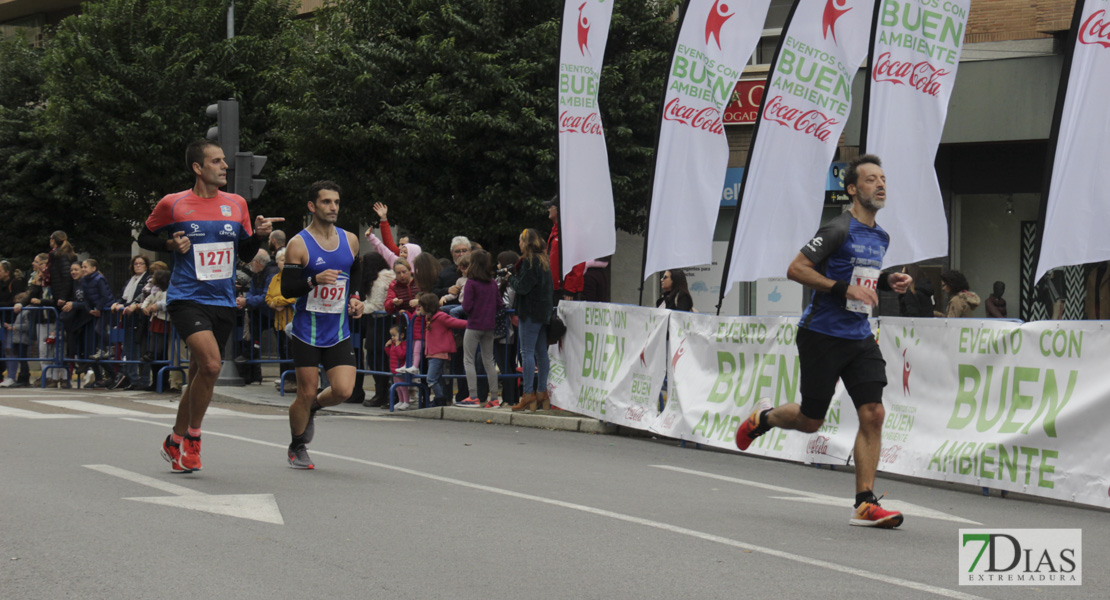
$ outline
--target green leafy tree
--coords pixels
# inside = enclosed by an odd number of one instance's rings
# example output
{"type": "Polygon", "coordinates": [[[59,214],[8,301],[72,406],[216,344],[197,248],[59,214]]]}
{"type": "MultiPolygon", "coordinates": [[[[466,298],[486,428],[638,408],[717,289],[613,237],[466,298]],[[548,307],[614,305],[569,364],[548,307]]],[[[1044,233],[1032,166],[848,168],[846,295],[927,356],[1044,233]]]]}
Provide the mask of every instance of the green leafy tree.
{"type": "MultiPolygon", "coordinates": [[[[280,173],[284,183],[302,188],[315,179],[330,178],[344,186],[346,226],[374,219],[370,207],[375,200],[390,204],[391,219],[413,229],[428,249],[443,252],[451,236],[463,233],[494,249],[513,248],[522,226],[547,229],[546,214],[539,205],[557,191],[557,65],[561,2],[550,0],[527,2],[503,0],[337,0],[317,13],[315,42],[305,47],[283,79],[289,103],[276,108],[279,136],[297,159],[280,173]]],[[[631,231],[642,229],[662,90],[674,29],[666,21],[676,2],[618,4],[600,94],[608,136],[619,227],[631,231]]]]}
{"type": "MultiPolygon", "coordinates": [[[[83,4],[83,14],[62,20],[48,44],[45,58],[47,106],[44,131],[51,143],[71,150],[82,173],[94,183],[103,201],[103,209],[130,225],[140,225],[160,196],[187,188],[194,180],[183,159],[186,143],[203,136],[213,123],[204,109],[216,100],[234,97],[240,101],[241,149],[270,157],[270,164],[279,166],[288,159],[268,135],[272,118],[267,108],[276,102],[270,71],[279,70],[294,46],[303,44],[302,27],[296,19],[296,0],[236,0],[236,38],[226,39],[227,0],[103,0],[83,4]]],[[[269,186],[251,212],[280,212],[284,195],[279,186],[269,186]]]]}
{"type": "Polygon", "coordinates": [[[45,110],[43,51],[17,39],[0,43],[0,182],[0,215],[0,257],[12,260],[14,266],[28,273],[33,255],[50,249],[46,238],[55,230],[66,231],[78,250],[100,255],[119,244],[119,239],[127,234],[127,228],[97,207],[102,201],[94,186],[84,177],[70,149],[46,142],[41,134],[45,110]]]}

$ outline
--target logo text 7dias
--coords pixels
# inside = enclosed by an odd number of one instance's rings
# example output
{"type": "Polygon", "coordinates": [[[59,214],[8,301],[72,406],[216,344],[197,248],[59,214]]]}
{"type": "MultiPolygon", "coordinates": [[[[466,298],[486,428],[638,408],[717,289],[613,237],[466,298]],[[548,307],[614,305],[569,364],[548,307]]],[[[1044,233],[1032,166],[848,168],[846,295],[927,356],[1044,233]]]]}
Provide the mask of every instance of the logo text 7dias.
{"type": "Polygon", "coordinates": [[[1082,584],[1082,529],[959,529],[959,584],[986,586],[1053,586],[1082,584]]]}

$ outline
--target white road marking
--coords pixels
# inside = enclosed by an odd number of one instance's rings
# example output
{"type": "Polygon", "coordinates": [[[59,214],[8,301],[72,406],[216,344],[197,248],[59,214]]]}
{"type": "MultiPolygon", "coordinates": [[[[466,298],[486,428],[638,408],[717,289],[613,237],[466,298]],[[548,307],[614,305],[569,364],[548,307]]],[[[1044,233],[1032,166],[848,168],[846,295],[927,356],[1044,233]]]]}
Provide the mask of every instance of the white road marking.
{"type": "Polygon", "coordinates": [[[51,395],[47,394],[11,394],[0,392],[0,398],[36,399],[71,399],[75,397],[75,394],[55,394],[51,395]]]}
{"type": "Polygon", "coordinates": [[[0,405],[0,416],[7,416],[31,419],[56,419],[79,418],[89,418],[85,415],[57,414],[48,414],[0,405]]]}
{"type": "MultiPolygon", "coordinates": [[[[214,416],[229,416],[250,418],[268,420],[288,420],[288,415],[267,415],[257,414],[209,406],[205,413],[205,417],[214,416]]],[[[152,400],[132,400],[135,402],[157,407],[170,408],[176,411],[177,407],[176,403],[167,403],[166,401],[152,400]]]]}
{"type": "MultiPolygon", "coordinates": [[[[755,545],[725,537],[607,510],[479,484],[387,464],[314,450],[312,454],[393,471],[440,482],[500,495],[559,507],[640,525],[775,557],[794,562],[873,580],[904,588],[948,598],[963,600],[986,600],[981,597],[957,591],[899,578],[774,549],[755,545]]],[[[204,435],[231,439],[263,446],[285,449],[287,445],[205,430],[204,435]]],[[[164,427],[162,423],[130,418],[124,420],[164,427]]]]}
{"type": "Polygon", "coordinates": [[[175,495],[170,497],[134,497],[122,499],[200,511],[282,525],[284,522],[273,494],[210,495],[184,487],[108,465],[83,465],[87,468],[166,492],[175,495]]]}
{"type": "Polygon", "coordinates": [[[34,400],[35,403],[42,404],[87,413],[99,415],[126,416],[162,416],[147,412],[131,410],[117,407],[78,400],[34,400]]]}
{"type": "Polygon", "coordinates": [[[123,479],[162,491],[179,496],[196,495],[204,495],[203,493],[181,486],[119,468],[109,465],[96,464],[92,465],[83,465],[87,468],[123,479]]]}
{"type": "MultiPolygon", "coordinates": [[[[775,499],[797,501],[830,506],[841,507],[847,509],[851,507],[851,503],[849,499],[789,488],[753,481],[665,465],[650,465],[656,468],[709,478],[766,490],[790,494],[792,496],[770,496],[775,499]]],[[[982,525],[977,522],[903,501],[883,499],[882,503],[884,508],[896,510],[907,516],[935,519],[968,524],[982,525]]]]}

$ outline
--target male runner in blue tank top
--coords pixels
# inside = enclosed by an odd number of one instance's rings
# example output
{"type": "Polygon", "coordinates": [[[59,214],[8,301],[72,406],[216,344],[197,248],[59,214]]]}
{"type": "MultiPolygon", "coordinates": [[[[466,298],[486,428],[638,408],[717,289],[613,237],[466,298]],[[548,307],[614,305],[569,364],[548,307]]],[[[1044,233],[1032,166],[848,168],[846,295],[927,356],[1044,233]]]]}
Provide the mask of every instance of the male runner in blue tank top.
{"type": "Polygon", "coordinates": [[[904,273],[881,274],[882,260],[889,244],[889,236],[875,221],[876,212],[886,205],[886,182],[879,157],[865,154],[850,162],[845,175],[845,187],[853,202],[851,209],[825,224],[793,260],[786,275],[812,290],[812,300],[800,319],[797,340],[801,372],[801,404],[789,403],[774,408],[765,398],[737,431],[737,446],[745,451],[753,440],[773,427],[814,433],[822,426],[839,378],[843,380],[857,410],[860,423],[853,454],[856,465],[856,502],[850,525],[890,528],[899,526],[903,520],[901,512],[884,510],[872,491],[881,448],[881,436],[885,413],[882,403],[882,389],[886,385],[885,362],[868,323],[871,307],[879,304],[875,288],[904,293],[913,279],[904,273]]]}
{"type": "Polygon", "coordinates": [[[314,415],[321,408],[342,403],[352,395],[356,374],[356,357],[350,336],[349,317],[361,318],[362,303],[356,292],[361,282],[358,257],[359,243],[357,235],[335,227],[340,205],[340,187],[332,181],[319,181],[309,186],[307,207],[312,217],[311,223],[291,240],[287,247],[281,286],[282,297],[297,299],[290,344],[297,380],[297,395],[289,410],[292,441],[288,449],[288,463],[296,469],[314,469],[306,447],[314,438],[314,415]],[[318,365],[322,365],[331,385],[318,394],[318,365]]]}
{"type": "Polygon", "coordinates": [[[165,196],[158,202],[138,237],[139,246],[149,250],[172,253],[174,259],[167,299],[169,316],[179,337],[184,340],[190,352],[189,369],[172,432],[163,442],[161,452],[174,472],[184,473],[200,470],[200,430],[221,366],[222,351],[234,326],[237,313],[234,285],[236,256],[243,261],[253,260],[262,242],[268,238],[274,223],[285,219],[256,216],[252,227],[246,202],[241,196],[219,191],[227,182],[227,164],[221,147],[211,140],[199,140],[188,144],[185,162],[196,180],[192,189],[165,196]],[[163,232],[170,234],[169,240],[159,236],[163,232]]]}

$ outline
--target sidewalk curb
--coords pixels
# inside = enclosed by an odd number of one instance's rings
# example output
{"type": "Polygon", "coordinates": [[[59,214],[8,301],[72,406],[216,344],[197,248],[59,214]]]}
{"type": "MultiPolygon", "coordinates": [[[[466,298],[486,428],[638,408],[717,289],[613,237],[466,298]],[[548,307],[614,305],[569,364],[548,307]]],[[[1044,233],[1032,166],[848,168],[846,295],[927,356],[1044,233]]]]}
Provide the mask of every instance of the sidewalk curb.
{"type": "MultiPolygon", "coordinates": [[[[593,434],[610,435],[618,433],[619,426],[565,411],[513,412],[506,408],[497,409],[467,408],[449,406],[417,409],[400,412],[376,411],[373,416],[394,417],[405,417],[493,424],[593,434]]],[[[293,395],[287,392],[284,397],[274,392],[261,397],[256,394],[236,394],[235,390],[252,391],[245,387],[215,387],[211,400],[227,403],[287,407],[293,400],[293,395]]],[[[345,415],[366,416],[368,412],[360,405],[341,404],[323,409],[328,413],[345,415]],[[353,407],[346,410],[345,406],[353,407]]]]}

